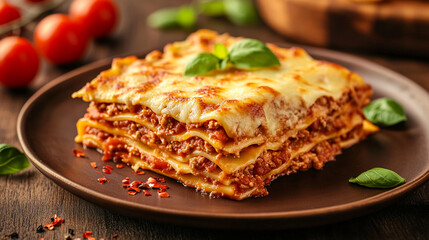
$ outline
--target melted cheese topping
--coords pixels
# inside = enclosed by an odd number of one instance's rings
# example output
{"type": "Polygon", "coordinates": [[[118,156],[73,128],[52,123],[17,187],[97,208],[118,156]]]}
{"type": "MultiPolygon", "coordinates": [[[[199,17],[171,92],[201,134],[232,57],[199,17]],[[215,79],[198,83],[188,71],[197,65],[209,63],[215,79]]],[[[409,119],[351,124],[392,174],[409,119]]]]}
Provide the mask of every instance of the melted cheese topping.
{"type": "Polygon", "coordinates": [[[230,138],[237,138],[256,137],[258,133],[257,128],[266,130],[264,135],[267,139],[276,138],[286,131],[295,127],[306,113],[309,107],[321,96],[328,96],[338,99],[344,93],[357,86],[365,84],[359,76],[336,64],[314,60],[303,50],[298,48],[286,49],[271,45],[267,45],[279,58],[282,66],[249,69],[245,71],[233,68],[225,71],[213,71],[202,76],[190,77],[183,76],[183,71],[189,60],[197,54],[203,52],[213,52],[214,43],[223,43],[228,47],[242,39],[232,37],[227,34],[220,35],[215,32],[207,30],[200,30],[183,41],[167,45],[163,53],[156,51],[151,53],[144,59],[140,60],[134,57],[114,60],[111,70],[105,71],[79,91],[73,94],[73,97],[80,97],[87,101],[130,104],[140,104],[148,107],[157,114],[166,114],[181,122],[190,123],[198,123],[210,120],[215,120],[221,124],[230,138]]]}

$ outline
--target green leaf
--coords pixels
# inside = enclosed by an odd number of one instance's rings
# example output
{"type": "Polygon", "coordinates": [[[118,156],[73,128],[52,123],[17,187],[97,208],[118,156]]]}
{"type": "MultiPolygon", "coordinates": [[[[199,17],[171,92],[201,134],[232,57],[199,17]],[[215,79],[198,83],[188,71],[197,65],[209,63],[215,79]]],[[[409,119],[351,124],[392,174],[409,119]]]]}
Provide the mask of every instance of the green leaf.
{"type": "Polygon", "coordinates": [[[17,149],[15,147],[5,144],[0,144],[0,175],[6,175],[16,173],[25,169],[29,167],[31,165],[30,164],[26,156],[17,149]]]}
{"type": "Polygon", "coordinates": [[[184,73],[185,76],[194,76],[203,74],[209,72],[218,68],[219,63],[220,59],[214,55],[210,53],[204,52],[206,53],[201,53],[196,56],[186,65],[184,73]]]}
{"type": "Polygon", "coordinates": [[[198,0],[197,6],[198,8],[200,13],[204,15],[213,17],[226,15],[225,14],[225,6],[223,0],[200,0],[199,2],[198,0]]]}
{"type": "Polygon", "coordinates": [[[183,6],[179,8],[171,8],[161,9],[149,15],[148,19],[148,23],[150,27],[161,29],[165,29],[177,27],[181,27],[187,29],[194,27],[196,23],[196,14],[194,8],[190,6],[183,6]]]}
{"type": "Polygon", "coordinates": [[[194,27],[196,23],[196,13],[193,7],[187,6],[182,6],[184,7],[180,7],[178,13],[177,18],[178,25],[185,29],[190,29],[194,27]]]}
{"type": "Polygon", "coordinates": [[[406,120],[407,118],[403,109],[400,104],[392,99],[388,98],[382,98],[371,102],[369,105],[363,108],[363,112],[366,118],[373,123],[380,126],[391,126],[406,120]]]}
{"type": "Polygon", "coordinates": [[[225,70],[228,66],[229,61],[229,57],[227,55],[227,57],[223,59],[220,63],[220,68],[221,70],[225,70]]]}
{"type": "Polygon", "coordinates": [[[227,16],[230,21],[237,25],[243,26],[244,25],[249,25],[256,24],[259,20],[258,12],[252,2],[253,1],[247,0],[224,0],[225,10],[227,16]]]}
{"type": "Polygon", "coordinates": [[[349,179],[349,182],[359,184],[359,185],[371,188],[392,188],[405,183],[405,179],[393,171],[383,168],[374,168],[360,174],[358,177],[354,178],[353,177],[349,179]]]}
{"type": "Polygon", "coordinates": [[[237,43],[236,43],[230,47],[229,52],[230,53],[229,58],[232,64],[239,68],[265,67],[269,66],[280,65],[280,63],[278,59],[270,49],[261,42],[257,40],[253,39],[245,39],[237,43]]]}
{"type": "Polygon", "coordinates": [[[225,59],[228,55],[228,51],[227,47],[223,44],[222,43],[218,43],[214,45],[214,55],[220,59],[225,59]]]}
{"type": "Polygon", "coordinates": [[[175,8],[165,8],[167,9],[163,9],[156,11],[149,15],[148,20],[148,24],[153,28],[163,29],[176,27],[180,25],[179,24],[177,20],[179,11],[179,9],[175,8]]]}

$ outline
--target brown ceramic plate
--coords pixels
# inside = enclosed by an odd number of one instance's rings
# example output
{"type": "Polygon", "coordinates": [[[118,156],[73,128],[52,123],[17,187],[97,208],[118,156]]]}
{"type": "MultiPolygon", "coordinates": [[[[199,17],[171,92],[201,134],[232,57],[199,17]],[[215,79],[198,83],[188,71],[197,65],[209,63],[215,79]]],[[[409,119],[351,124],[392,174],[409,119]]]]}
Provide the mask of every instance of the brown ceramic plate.
{"type": "Polygon", "coordinates": [[[223,199],[212,199],[167,177],[171,198],[159,198],[155,190],[151,190],[153,196],[147,197],[142,194],[130,197],[121,185],[121,180],[128,176],[133,180],[145,180],[150,176],[158,176],[148,171],[143,175],[133,174],[130,168],[114,169],[111,175],[105,175],[111,182],[104,184],[97,183],[97,178],[103,175],[96,173],[105,165],[115,166],[112,162],[103,163],[99,152],[89,149],[83,150],[88,158],[75,158],[71,149],[84,149],[73,141],[76,134],[75,123],[85,112],[88,104],[79,99],[71,99],[71,94],[97,75],[100,71],[108,68],[111,61],[101,61],[81,68],[62,76],[46,85],[30,98],[21,110],[18,120],[18,136],[25,152],[34,164],[42,173],[67,190],[87,200],[122,214],[166,222],[195,226],[239,228],[286,228],[335,222],[362,215],[382,207],[415,188],[429,178],[429,123],[425,114],[429,112],[429,97],[425,91],[407,78],[368,61],[349,55],[331,51],[309,48],[310,53],[316,58],[328,60],[343,65],[360,74],[373,86],[376,98],[384,96],[396,99],[405,109],[409,120],[404,124],[394,128],[384,129],[359,144],[347,149],[332,162],[327,163],[323,170],[313,170],[279,178],[268,187],[269,195],[262,198],[255,198],[238,201],[223,199]],[[347,183],[349,178],[373,167],[384,167],[395,171],[408,180],[406,184],[390,190],[370,189],[347,183]],[[98,168],[93,170],[90,165],[91,160],[97,162],[98,168]]]}

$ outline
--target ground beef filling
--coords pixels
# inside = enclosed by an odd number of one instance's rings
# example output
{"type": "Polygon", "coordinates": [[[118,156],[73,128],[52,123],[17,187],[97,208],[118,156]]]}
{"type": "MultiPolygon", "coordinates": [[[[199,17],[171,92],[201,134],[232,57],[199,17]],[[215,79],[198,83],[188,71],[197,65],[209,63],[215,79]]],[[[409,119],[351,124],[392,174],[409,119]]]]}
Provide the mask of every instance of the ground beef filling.
{"type": "MultiPolygon", "coordinates": [[[[236,172],[230,175],[225,175],[225,178],[232,179],[236,187],[237,194],[242,193],[254,188],[253,196],[261,196],[269,194],[265,188],[277,176],[263,177],[270,171],[279,167],[290,159],[292,152],[311,142],[315,136],[321,135],[313,131],[312,133],[310,129],[300,131],[295,138],[288,139],[282,149],[277,151],[267,151],[260,155],[254,164],[248,166],[244,169],[236,172]]],[[[167,161],[140,152],[137,148],[128,145],[123,142],[119,138],[95,128],[87,126],[85,130],[85,134],[90,134],[96,136],[103,144],[104,155],[103,160],[108,160],[121,161],[129,163],[132,156],[139,158],[153,168],[169,174],[176,174],[175,170],[169,165],[167,161]]],[[[358,137],[362,139],[362,126],[358,125],[344,136],[324,141],[313,147],[310,151],[292,159],[290,164],[286,170],[279,175],[285,174],[289,175],[298,171],[304,171],[312,168],[321,169],[327,161],[333,160],[336,155],[341,153],[339,142],[358,137]]],[[[198,174],[204,171],[211,172],[220,170],[218,166],[207,158],[200,156],[189,159],[189,165],[193,170],[193,174],[197,176],[204,177],[204,175],[198,174]]],[[[218,184],[218,183],[207,178],[206,181],[218,184]]]]}

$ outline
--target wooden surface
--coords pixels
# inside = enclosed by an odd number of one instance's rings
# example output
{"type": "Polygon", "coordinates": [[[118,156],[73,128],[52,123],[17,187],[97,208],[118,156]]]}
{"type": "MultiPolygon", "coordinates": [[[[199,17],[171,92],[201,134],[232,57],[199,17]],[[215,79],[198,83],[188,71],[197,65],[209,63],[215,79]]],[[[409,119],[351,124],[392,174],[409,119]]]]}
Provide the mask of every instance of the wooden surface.
{"type": "MultiPolygon", "coordinates": [[[[268,236],[272,239],[429,239],[429,182],[403,198],[379,211],[366,216],[335,224],[308,228],[279,231],[242,231],[206,229],[163,224],[142,219],[135,219],[120,215],[88,202],[62,189],[44,176],[32,166],[24,172],[8,176],[0,176],[0,239],[6,239],[5,235],[18,232],[20,239],[63,239],[69,228],[74,229],[78,238],[85,231],[92,231],[94,237],[108,239],[114,234],[119,234],[118,239],[224,239],[234,238],[243,239],[263,239],[268,236]],[[52,232],[36,233],[36,228],[41,224],[48,224],[53,213],[65,218],[65,223],[52,232]]],[[[39,88],[56,77],[77,67],[102,58],[138,53],[161,46],[172,41],[184,39],[188,33],[180,30],[160,31],[149,28],[146,24],[146,15],[156,9],[180,4],[187,1],[168,0],[156,1],[130,1],[120,1],[122,16],[122,20],[114,36],[110,38],[93,42],[84,60],[72,66],[57,67],[44,63],[38,77],[30,89],[23,91],[10,91],[0,87],[0,143],[5,143],[20,147],[16,133],[16,121],[19,110],[26,100],[39,88]]],[[[429,62],[416,59],[392,58],[387,56],[360,56],[366,58],[402,74],[416,82],[429,91],[429,62]]],[[[209,28],[222,32],[228,32],[236,36],[245,36],[271,42],[286,42],[283,38],[267,28],[264,24],[254,27],[237,27],[222,19],[206,19],[202,18],[197,27],[209,28]]],[[[35,24],[28,26],[23,34],[30,38],[35,24]]],[[[68,8],[66,3],[55,12],[64,12],[68,8]]]]}

